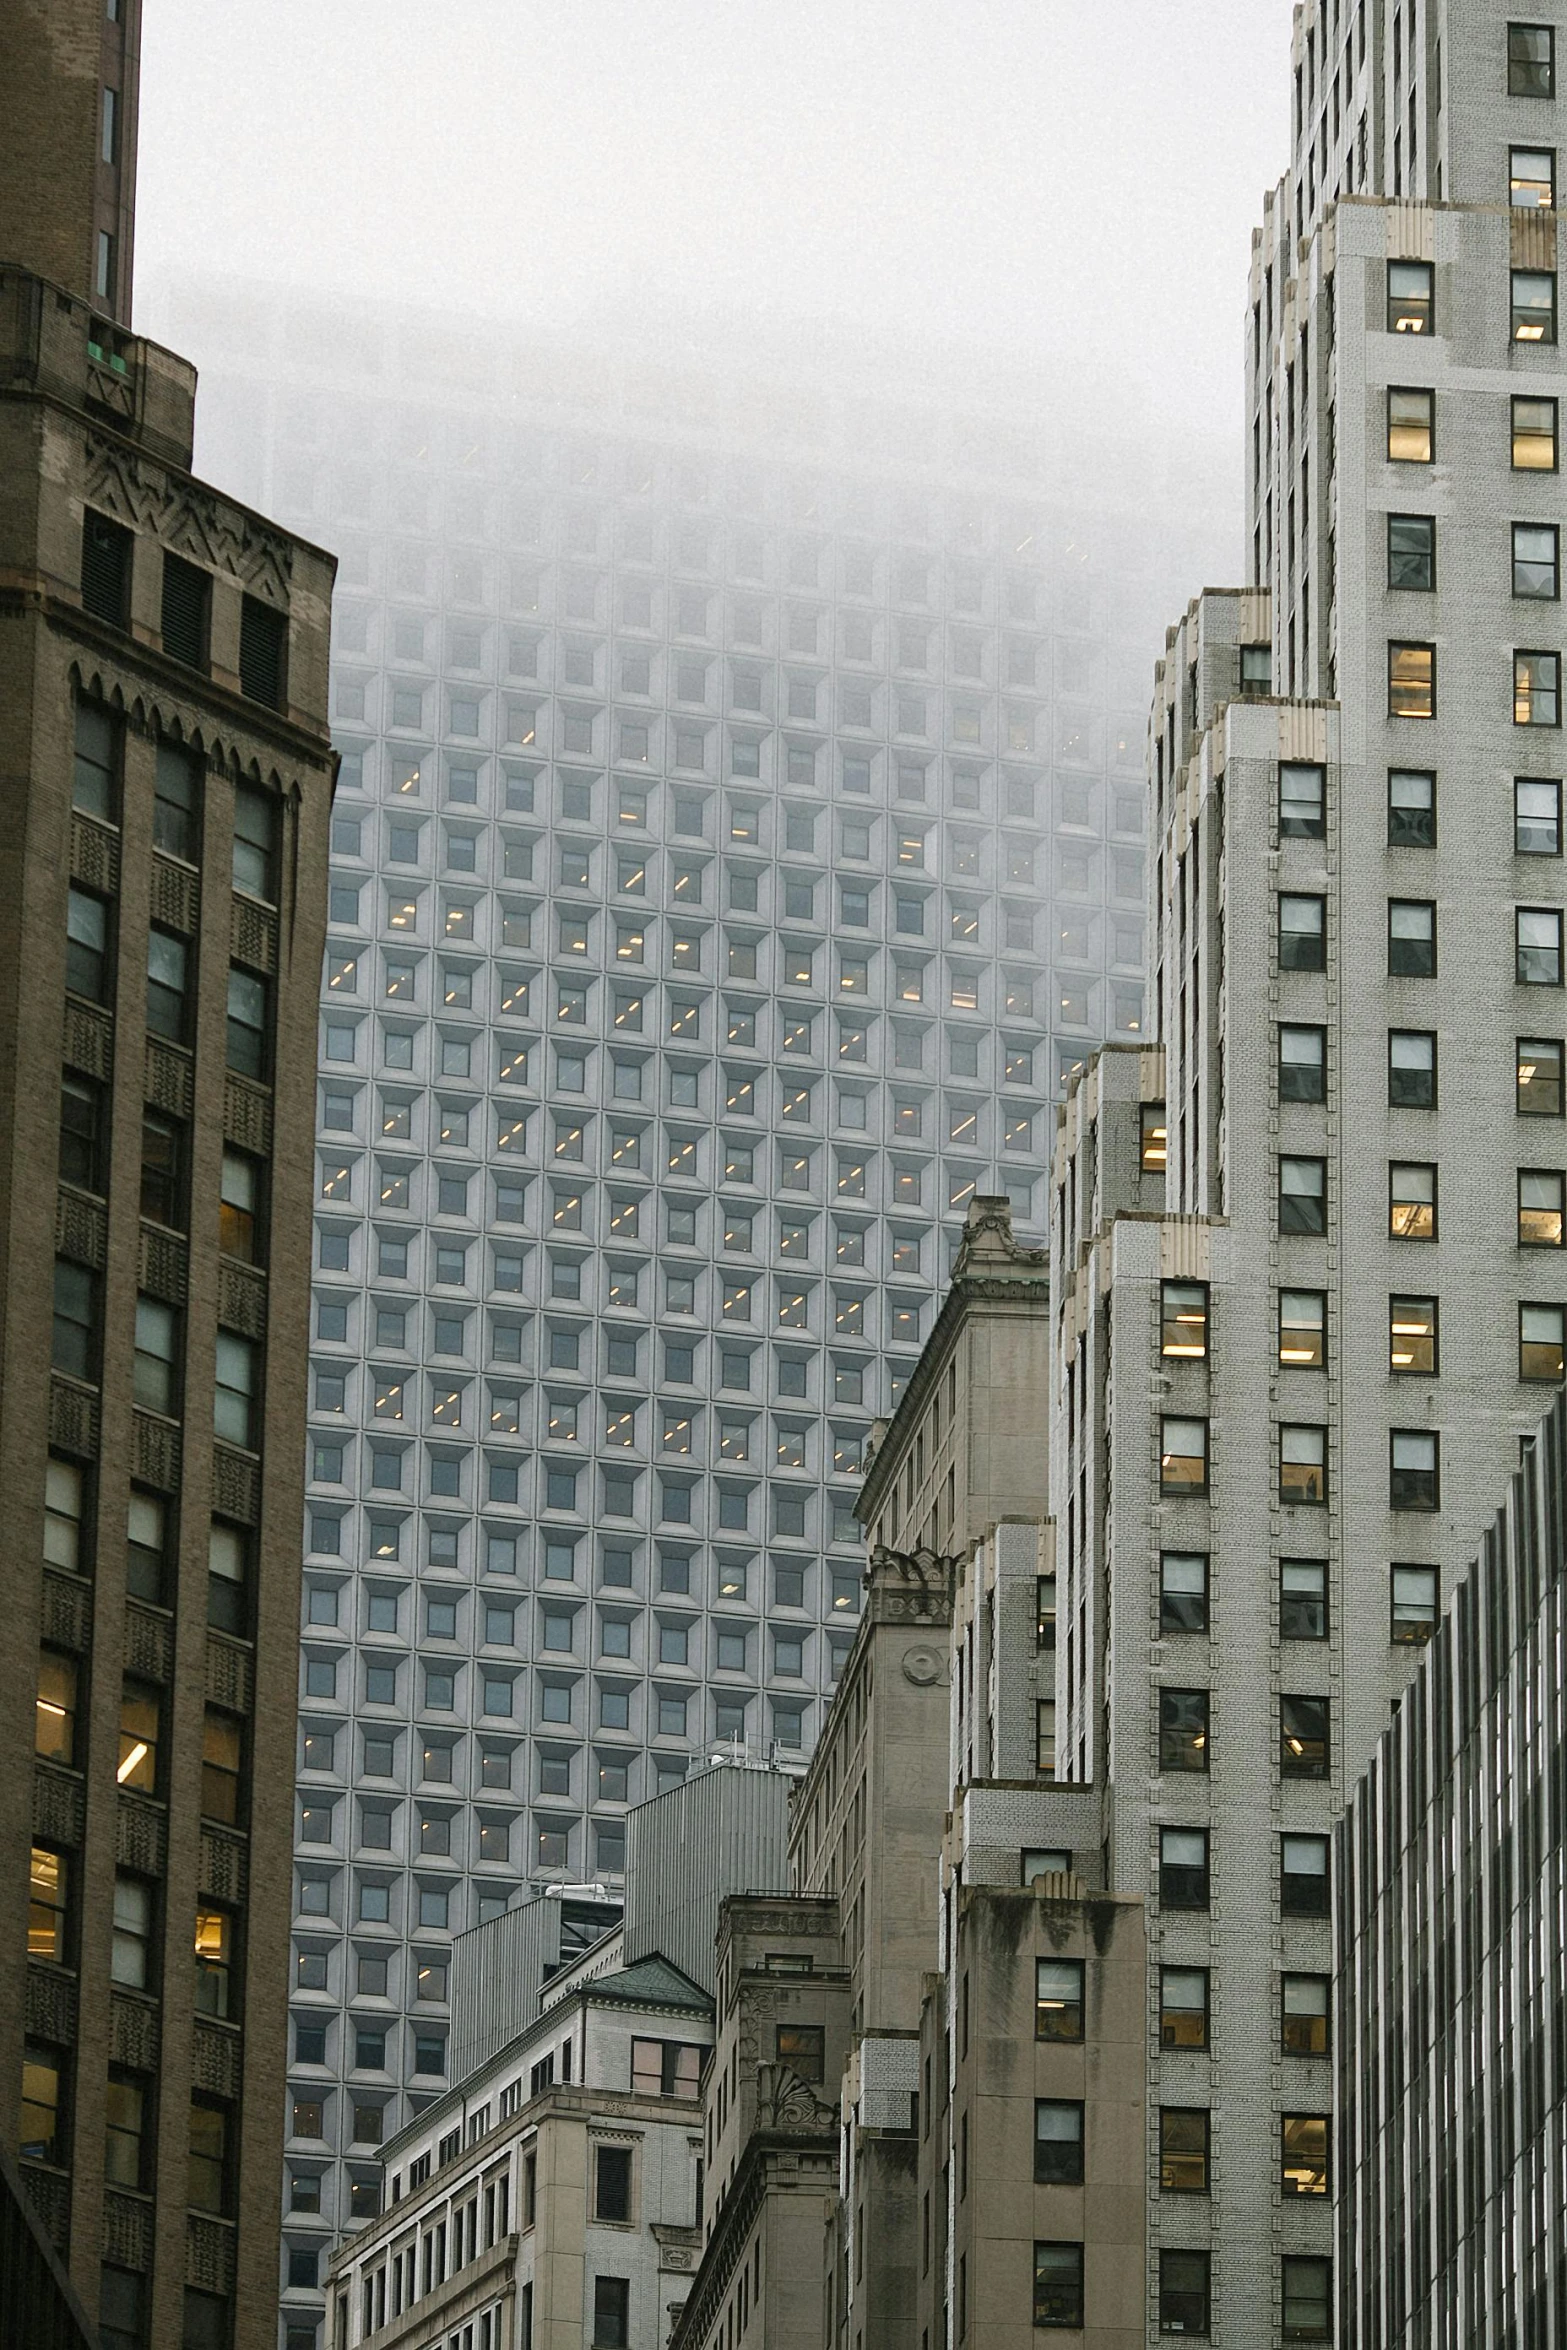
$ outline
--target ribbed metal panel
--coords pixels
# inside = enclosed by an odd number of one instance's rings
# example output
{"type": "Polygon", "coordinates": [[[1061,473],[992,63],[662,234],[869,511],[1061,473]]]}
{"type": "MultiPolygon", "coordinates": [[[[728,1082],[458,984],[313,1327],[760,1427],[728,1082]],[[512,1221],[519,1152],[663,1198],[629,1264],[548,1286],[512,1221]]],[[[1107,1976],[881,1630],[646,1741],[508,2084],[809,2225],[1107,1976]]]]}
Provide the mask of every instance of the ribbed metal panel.
{"type": "Polygon", "coordinates": [[[657,1951],[709,1992],[715,1984],[715,1944],[720,1900],[734,1892],[787,1892],[787,1807],[792,1778],[772,1770],[715,1764],[630,1812],[628,1819],[625,1937],[625,1960],[628,1965],[657,1951]]]}
{"type": "Polygon", "coordinates": [[[592,1910],[601,1909],[604,1932],[618,1923],[619,1905],[607,1899],[600,1904],[588,1894],[540,1898],[456,1938],[453,1955],[450,2079],[458,2083],[534,2022],[540,2011],[542,1988],[561,1962],[594,1938],[592,1910]]]}

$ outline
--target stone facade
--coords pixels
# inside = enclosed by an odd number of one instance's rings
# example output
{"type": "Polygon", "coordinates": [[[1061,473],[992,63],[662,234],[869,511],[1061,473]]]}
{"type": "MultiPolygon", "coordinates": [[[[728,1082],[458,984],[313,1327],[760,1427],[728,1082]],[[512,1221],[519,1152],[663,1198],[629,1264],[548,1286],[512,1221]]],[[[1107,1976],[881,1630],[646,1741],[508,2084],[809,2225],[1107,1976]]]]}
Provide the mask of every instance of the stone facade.
{"type": "Polygon", "coordinates": [[[1332,2334],[1331,1830],[1537,1421],[1543,1385],[1560,1380],[1567,1281],[1562,1250],[1560,867],[1555,318],[1554,99],[1545,38],[1470,4],[1429,11],[1413,43],[1394,9],[1296,11],[1296,153],[1254,243],[1249,344],[1251,590],[1203,595],[1171,633],[1150,723],[1151,969],[1158,1049],[1106,1053],[1070,1094],[1061,1121],[1052,1198],[1051,1502],[1060,1579],[1059,1770],[1105,1786],[1110,1882],[1148,1900],[1148,2340],[1175,2329],[1253,2350],[1332,2334]]]}
{"type": "Polygon", "coordinates": [[[192,476],[193,370],[126,326],[129,230],[100,297],[93,240],[130,202],[136,10],[10,10],[0,60],[20,112],[0,179],[0,903],[0,1486],[8,1497],[8,1636],[0,1662],[0,1917],[0,2125],[47,2231],[111,2350],[246,2350],[275,2341],[276,2133],[282,2097],[311,1170],[308,1144],[333,757],[325,724],[331,560],[192,476]],[[93,164],[108,88],[122,98],[114,171],[93,164]],[[50,170],[17,185],[40,141],[51,147],[50,170]]]}

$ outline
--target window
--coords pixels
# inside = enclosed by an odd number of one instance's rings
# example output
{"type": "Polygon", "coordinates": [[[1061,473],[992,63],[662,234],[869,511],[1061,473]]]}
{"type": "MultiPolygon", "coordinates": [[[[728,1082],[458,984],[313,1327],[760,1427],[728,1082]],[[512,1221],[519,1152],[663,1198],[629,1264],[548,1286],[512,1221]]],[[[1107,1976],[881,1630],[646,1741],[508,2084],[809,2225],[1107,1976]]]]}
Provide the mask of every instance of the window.
{"type": "Polygon", "coordinates": [[[1207,1354],[1208,1289],[1205,1283],[1167,1281],[1161,1283],[1162,1354],[1167,1357],[1202,1359],[1207,1354]]]}
{"type": "Polygon", "coordinates": [[[1332,2336],[1332,2261],[1323,2255],[1284,2255],[1281,2262],[1281,2306],[1282,2336],[1285,2344],[1327,2342],[1332,2336]]]}
{"type": "Polygon", "coordinates": [[[1514,688],[1514,721],[1515,725],[1556,728],[1560,722],[1560,656],[1553,652],[1515,651],[1513,658],[1514,688]]]}
{"type": "Polygon", "coordinates": [[[278,802],[274,796],[253,787],[242,785],[236,789],[232,865],[233,887],[272,904],[276,900],[277,822],[278,802]]]}
{"type": "Polygon", "coordinates": [[[1328,2053],[1331,1984],[1329,1976],[1316,1974],[1284,1974],[1281,1990],[1281,2042],[1283,2053],[1290,2056],[1320,2056],[1328,2053]]]}
{"type": "Polygon", "coordinates": [[[1428,389],[1408,388],[1390,388],[1387,395],[1387,456],[1390,461],[1429,464],[1434,455],[1435,393],[1428,389]]]}
{"type": "Polygon", "coordinates": [[[1207,2109],[1163,2107],[1159,2112],[1160,2193],[1207,2193],[1209,2189],[1210,2116],[1207,2109]]]}
{"type": "Polygon", "coordinates": [[[1319,896],[1281,894],[1278,903],[1278,961],[1281,970],[1318,972],[1326,970],[1325,933],[1325,900],[1319,896]]]}
{"type": "Polygon", "coordinates": [[[1514,787],[1515,809],[1515,852],[1519,854],[1555,856],[1561,854],[1561,786],[1559,781],[1517,778],[1514,787]]]}
{"type": "Polygon", "coordinates": [[[1209,1975],[1206,1969],[1166,1965],[1160,1969],[1160,2043],[1165,2048],[1205,2049],[1209,2040],[1209,1975]]]}
{"type": "Polygon", "coordinates": [[[1296,763],[1282,763],[1279,772],[1279,830],[1282,837],[1325,837],[1325,771],[1321,766],[1296,763]]]}
{"type": "Polygon", "coordinates": [[[1519,1115],[1558,1117],[1562,1116],[1562,1045],[1558,1040],[1519,1039],[1516,1050],[1516,1110],[1519,1115]]]}
{"type": "Polygon", "coordinates": [[[1512,524],[1512,591],[1515,599],[1560,600],[1559,532],[1556,526],[1516,523],[1512,524]]]}
{"type": "Polygon", "coordinates": [[[1392,718],[1430,720],[1435,718],[1435,647],[1430,644],[1393,641],[1388,644],[1388,715],[1392,718]]]}
{"type": "Polygon", "coordinates": [[[284,707],[286,679],[288,629],[287,614],[276,610],[247,593],[242,597],[239,654],[241,693],[273,709],[284,707]]]}
{"type": "Polygon", "coordinates": [[[1280,1696],[1280,1773],[1283,1778],[1321,1780],[1329,1776],[1329,1701],[1323,1697],[1280,1696]]]}
{"type": "MultiPolygon", "coordinates": [[[[133,533],[110,519],[87,508],[83,516],[81,594],[84,608],[118,629],[127,626],[134,543],[133,533]]],[[[100,291],[108,294],[106,255],[112,253],[112,240],[104,238],[98,247],[100,291]]]]}
{"type": "Polygon", "coordinates": [[[243,1726],[240,1718],[209,1705],[204,1712],[201,1785],[202,1816],[231,1825],[241,1824],[241,1774],[243,1726]]]}
{"type": "Polygon", "coordinates": [[[100,1194],[104,1187],[104,1153],[107,1119],[107,1094],[104,1085],[67,1068],[62,1074],[58,1169],[60,1180],[100,1194]]]}
{"type": "Polygon", "coordinates": [[[596,2151],[593,2214],[595,2220],[617,2224],[629,2223],[631,2216],[632,2152],[629,2147],[601,2146],[596,2151]]]}
{"type": "Polygon", "coordinates": [[[1280,1291],[1279,1298],[1278,1358],[1281,1365],[1308,1368],[1323,1368],[1326,1297],[1322,1292],[1280,1291]]]}
{"type": "Polygon", "coordinates": [[[1394,1644],[1421,1644],[1429,1640],[1436,1626],[1438,1607],[1438,1573],[1434,1567],[1394,1565],[1391,1570],[1390,1640],[1394,1644]]]}
{"type": "Polygon", "coordinates": [[[1552,98],[1555,94],[1555,31],[1549,26],[1509,23],[1507,30],[1508,95],[1532,98],[1552,98]]]}
{"type": "Polygon", "coordinates": [[[68,1930],[69,1856],[35,1844],[31,1847],[30,1884],[27,1929],[27,1950],[29,1957],[62,1964],[70,1956],[68,1930]]]}
{"type": "Polygon", "coordinates": [[[1393,1162],[1389,1168],[1389,1230],[1391,1238],[1418,1241],[1435,1240],[1437,1236],[1437,1169],[1433,1164],[1393,1162]]]}
{"type": "Polygon", "coordinates": [[[633,2039],[631,2053],[631,2089],[633,2094],[642,2096],[696,2098],[700,2092],[703,2051],[700,2047],[671,2041],[633,2039]]]}
{"type": "Polygon", "coordinates": [[[1520,1246],[1561,1247],[1563,1242],[1564,1178],[1560,1172],[1520,1170],[1518,1176],[1517,1238],[1520,1246]]]}
{"type": "Polygon", "coordinates": [[[1434,976],[1436,971],[1436,909],[1432,901],[1395,900],[1388,902],[1388,970],[1390,976],[1434,976]]]}
{"type": "Polygon", "coordinates": [[[148,2185],[150,2146],[149,2092],[145,2078],[117,2065],[110,2065],[105,2098],[104,2180],[109,2184],[141,2191],[148,2185]]]}
{"type": "Polygon", "coordinates": [[[1320,1640],[1327,1638],[1327,1570],[1325,1562],[1319,1560],[1281,1559],[1279,1573],[1279,1637],[1284,1640],[1306,1639],[1320,1640]]]}
{"type": "Polygon", "coordinates": [[[1205,1690],[1181,1690],[1161,1688],[1158,1693],[1158,1767],[1161,1772],[1207,1772],[1210,1766],[1209,1693],[1205,1690]]]}
{"type": "Polygon", "coordinates": [[[1313,1506],[1326,1503],[1326,1428],[1318,1425],[1282,1424],[1279,1433],[1279,1499],[1287,1504],[1313,1506]]]}
{"type": "Polygon", "coordinates": [[[66,984],[69,990],[94,1002],[106,1002],[109,971],[109,910],[106,901],[73,885],[68,891],[66,963],[66,984]]]}
{"type": "Polygon", "coordinates": [[[1207,1830],[1199,1828],[1165,1828],[1160,1830],[1159,1901],[1167,1909],[1207,1911],[1210,1904],[1209,1846],[1207,1830]]]}
{"type": "Polygon", "coordinates": [[[1034,2243],[1033,2327],[1080,2330],[1084,2322],[1084,2248],[1080,2242],[1038,2242],[1034,2243]]]}
{"type": "Polygon", "coordinates": [[[65,2161],[67,2150],[67,2055],[64,2049],[30,2039],[24,2042],[19,2153],[24,2157],[56,2164],[65,2161]]]}
{"type": "Polygon", "coordinates": [[[1435,1036],[1429,1032],[1392,1030],[1389,1034],[1388,1106],[1418,1109],[1435,1109],[1437,1102],[1437,1045],[1435,1036]]]}
{"type": "Polygon", "coordinates": [[[821,2085],[825,2078],[825,2034],[822,2026],[780,2025],[776,2027],[776,2056],[779,2063],[788,2067],[801,2080],[813,2085],[821,2085]]]}
{"type": "Polygon", "coordinates": [[[143,1294],[137,1298],[134,1332],[133,1397],[139,1407],[170,1416],[176,1411],[177,1384],[178,1316],[175,1309],[143,1294]]]}
{"type": "Polygon", "coordinates": [[[153,1900],[151,1886],[137,1877],[117,1875],[114,1881],[111,1957],[111,1980],[131,1988],[146,1989],[152,1982],[153,1900]]]}
{"type": "Polygon", "coordinates": [[[1283,1157],[1279,1163],[1279,1187],[1278,1220],[1280,1234],[1322,1235],[1326,1230],[1326,1162],[1317,1158],[1283,1157]]]}
{"type": "Polygon", "coordinates": [[[97,1378],[100,1292],[99,1276],[88,1268],[57,1257],[54,1270],[51,1360],[54,1368],[79,1379],[93,1380],[97,1378]]]}
{"type": "Polygon", "coordinates": [[[1388,846],[1430,848],[1436,846],[1436,776],[1429,771],[1395,770],[1388,772],[1388,846]]]}
{"type": "Polygon", "coordinates": [[[235,2017],[238,2007],[234,1960],[233,1920],[227,1912],[204,1905],[196,1911],[194,1939],[195,1982],[195,2005],[197,2012],[226,2019],[235,2017]]]}
{"type": "Polygon", "coordinates": [[[255,1449],[258,1390],[259,1349],[255,1341],[219,1327],[216,1340],[213,1428],[218,1438],[246,1449],[255,1449]]]}
{"type": "Polygon", "coordinates": [[[1520,984],[1559,986],[1562,982],[1562,916],[1559,910],[1520,908],[1515,912],[1516,976],[1520,984]]]}
{"type": "Polygon", "coordinates": [[[1521,1304],[1519,1310],[1518,1375],[1521,1381],[1545,1381],[1558,1384],[1564,1375],[1564,1325],[1567,1321],[1567,1313],[1559,1306],[1521,1304]]]}
{"type": "Polygon", "coordinates": [[[1323,1835],[1284,1834],[1280,1840],[1280,1907],[1284,1915],[1327,1918],[1330,1913],[1329,1884],[1330,1839],[1323,1835]]]}
{"type": "Polygon", "coordinates": [[[1159,2253],[1159,2324],[1161,2334],[1206,2338],[1210,2330],[1210,2282],[1211,2256],[1206,2250],[1176,2251],[1165,2249],[1159,2253]]]}
{"type": "Polygon", "coordinates": [[[1322,1027],[1280,1023],[1278,1030],[1278,1092],[1281,1101],[1318,1103],[1326,1100],[1326,1032],[1322,1027]]]}
{"type": "Polygon", "coordinates": [[[1434,1432],[1396,1429],[1390,1432],[1390,1506],[1396,1510],[1436,1510],[1440,1507],[1438,1437],[1434,1432]]]}
{"type": "Polygon", "coordinates": [[[1281,2118],[1281,2191],[1286,2195],[1327,2196],[1329,2183],[1328,2150],[1329,2124],[1327,2117],[1284,2114],[1281,2118]]]}
{"type": "Polygon", "coordinates": [[[1390,591],[1404,590],[1434,592],[1436,585],[1436,522],[1431,516],[1389,514],[1387,518],[1387,586],[1390,591]]]}
{"type": "Polygon", "coordinates": [[[100,704],[79,699],[75,704],[72,803],[74,807],[109,824],[117,821],[120,736],[117,719],[100,704]]]}
{"type": "Polygon", "coordinates": [[[1513,469],[1556,471],[1558,462],[1558,405],[1555,399],[1515,395],[1511,402],[1511,460],[1513,469]]]}
{"type": "Polygon", "coordinates": [[[226,1015],[226,1050],[228,1068],[259,1081],[267,1076],[268,981],[237,965],[231,965],[228,980],[226,1015]]]}
{"type": "Polygon", "coordinates": [[[1204,1553],[1163,1552],[1160,1564],[1160,1630],[1165,1633],[1206,1632],[1209,1626],[1209,1559],[1204,1553]]]}
{"type": "Polygon", "coordinates": [[[1556,278],[1554,272],[1514,269],[1511,273],[1511,329],[1513,342],[1552,346],[1557,342],[1556,278]]]}
{"type": "Polygon", "coordinates": [[[1041,2184],[1081,2184],[1084,2176],[1084,2105],[1080,2101],[1035,2099],[1035,2133],[1034,2182],[1041,2184]]]}
{"type": "Polygon", "coordinates": [[[181,746],[160,738],[157,744],[154,779],[153,835],[155,848],[191,863],[198,857],[202,778],[201,763],[181,746]]]}
{"type": "Polygon", "coordinates": [[[1427,261],[1389,261],[1387,268],[1387,331],[1417,334],[1431,333],[1434,325],[1434,266],[1427,261]]]}
{"type": "Polygon", "coordinates": [[[1167,1494],[1203,1494],[1208,1485],[1208,1423],[1206,1419],[1193,1419],[1164,1416],[1161,1425],[1161,1491],[1167,1494]]]}
{"type": "Polygon", "coordinates": [[[1036,2004],[1035,2039],[1044,2041],[1081,2042],[1084,2036],[1084,1964],[1080,1960],[1036,1959],[1036,2004]]]}

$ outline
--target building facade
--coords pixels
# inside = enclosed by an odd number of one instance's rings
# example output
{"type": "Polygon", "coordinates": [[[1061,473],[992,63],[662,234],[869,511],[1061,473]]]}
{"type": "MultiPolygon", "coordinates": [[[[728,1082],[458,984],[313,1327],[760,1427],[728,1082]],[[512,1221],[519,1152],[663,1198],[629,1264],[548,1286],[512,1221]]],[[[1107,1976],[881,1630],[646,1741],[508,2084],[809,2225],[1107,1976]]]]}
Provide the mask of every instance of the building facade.
{"type": "Polygon", "coordinates": [[[1254,244],[1248,343],[1253,589],[1201,597],[1171,634],[1150,724],[1152,1041],[1139,1053],[1108,1050],[1068,1095],[1053,1177],[1051,1471],[1059,1578],[1059,1771],[1106,1786],[1111,1882],[1148,1900],[1148,2339],[1179,2330],[1244,2349],[1330,2340],[1334,2329],[1331,1832],[1477,1542],[1563,1363],[1563,1228],[1560,765],[1555,193],[1558,28],[1453,5],[1295,12],[1295,154],[1254,244]]]}
{"type": "Polygon", "coordinates": [[[1567,2207],[1560,2141],[1567,2098],[1562,1912],[1567,1851],[1564,1576],[1564,1410],[1558,1397],[1513,1479],[1510,1490],[1336,1830],[1339,2338],[1346,2350],[1550,2344],[1567,2328],[1567,2207]]]}
{"type": "Polygon", "coordinates": [[[129,329],[128,288],[138,10],[67,4],[8,11],[0,52],[11,115],[0,192],[0,752],[7,820],[0,842],[0,1476],[12,1531],[0,1722],[7,1762],[0,1818],[0,2124],[42,2228],[111,2350],[238,2350],[275,2339],[277,2120],[284,2082],[294,1720],[312,1164],[308,1144],[333,760],[326,724],[331,559],[192,475],[194,370],[129,329]]]}
{"type": "MultiPolygon", "coordinates": [[[[210,393],[256,440],[257,482],[341,550],[333,727],[343,760],[324,1009],[295,1963],[313,1993],[296,2092],[341,2159],[360,2032],[380,2026],[393,2098],[440,2089],[450,1935],[541,1885],[620,1873],[626,1810],[721,1742],[808,1754],[855,1628],[862,1554],[853,1509],[866,1434],[913,1368],[968,1198],[1005,1193],[1021,1230],[1043,1230],[1042,1149],[1061,1073],[1105,1032],[1137,1033],[1143,896],[1139,629],[1156,588],[1134,530],[1073,511],[1008,418],[969,418],[857,378],[759,382],[730,359],[644,359],[444,320],[357,312],[328,324],[304,302],[223,309],[193,311],[210,393]],[[339,2015],[321,2040],[314,1994],[324,1986],[339,2015]]],[[[343,2172],[325,2208],[347,2216],[343,2172]]]]}

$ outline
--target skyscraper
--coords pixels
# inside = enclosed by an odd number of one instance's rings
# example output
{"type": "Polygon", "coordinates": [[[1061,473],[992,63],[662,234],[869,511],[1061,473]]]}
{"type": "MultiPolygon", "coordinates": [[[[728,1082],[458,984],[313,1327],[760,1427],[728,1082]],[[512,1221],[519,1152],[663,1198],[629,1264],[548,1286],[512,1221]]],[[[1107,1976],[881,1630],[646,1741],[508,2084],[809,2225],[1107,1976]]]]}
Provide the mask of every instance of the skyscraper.
{"type": "Polygon", "coordinates": [[[312,1081],[332,765],[326,722],[330,558],[192,476],[194,369],[128,327],[138,11],[134,0],[56,0],[7,10],[0,38],[8,126],[0,166],[0,753],[5,822],[0,838],[0,1482],[7,1510],[6,1625],[0,1679],[0,2122],[31,2203],[111,2350],[244,2350],[275,2338],[276,2132],[283,2077],[310,1216],[312,1081]]]}
{"type": "MultiPolygon", "coordinates": [[[[1138,1032],[1143,891],[1139,624],[1172,560],[1157,534],[1076,512],[1016,418],[715,357],[628,356],[451,320],[208,298],[191,317],[228,415],[262,427],[263,490],[340,550],[334,725],[343,763],[323,1014],[316,1315],[298,1860],[289,2274],[308,2280],[328,2230],[375,2206],[377,2139],[443,2082],[450,1935],[532,1888],[620,1870],[625,1804],[677,1778],[717,1740],[804,1757],[855,1627],[861,1566],[852,1506],[864,1437],[913,1364],[970,1194],[1005,1190],[1021,1229],[1041,1227],[1041,1154],[1060,1076],[1105,1029],[1138,1032]]],[[[317,2307],[303,2282],[287,2298],[302,2343],[317,2307]]]]}
{"type": "MultiPolygon", "coordinates": [[[[1333,2333],[1330,1833],[1563,1371],[1564,1224],[1557,258],[1558,30],[1457,1],[1444,7],[1306,5],[1294,16],[1294,156],[1255,241],[1250,292],[1248,490],[1255,587],[1199,599],[1169,638],[1150,729],[1154,1043],[1105,1053],[1067,1101],[1054,1186],[1052,1484],[1059,1575],[1060,1772],[1108,1780],[1113,1882],[1149,1901],[1150,2340],[1175,2329],[1246,2350],[1333,2333]],[[1166,1214],[1134,1212],[1160,1175],[1166,1214]]],[[[1433,2178],[1408,2177],[1410,2234],[1432,2221],[1433,2178]]]]}

